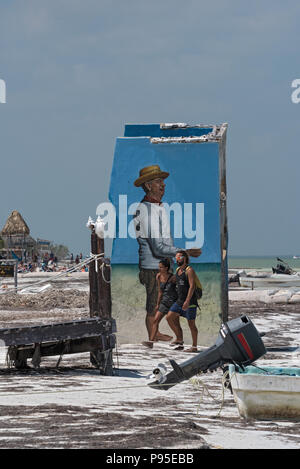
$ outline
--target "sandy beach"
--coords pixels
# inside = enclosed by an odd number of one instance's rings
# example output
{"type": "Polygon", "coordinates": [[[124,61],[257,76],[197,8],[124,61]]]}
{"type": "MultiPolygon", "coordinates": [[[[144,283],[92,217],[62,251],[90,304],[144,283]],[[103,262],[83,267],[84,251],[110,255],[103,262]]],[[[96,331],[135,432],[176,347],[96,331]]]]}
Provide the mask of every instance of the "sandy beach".
{"type": "MultiPolygon", "coordinates": [[[[284,449],[299,448],[300,422],[285,420],[246,420],[240,417],[232,395],[229,390],[222,392],[222,371],[199,375],[197,383],[183,382],[167,391],[155,390],[149,387],[149,376],[158,363],[163,363],[170,369],[169,358],[173,358],[179,363],[187,359],[185,352],[174,351],[167,343],[158,342],[152,350],[145,349],[138,342],[126,343],[126,325],[117,319],[117,347],[114,354],[114,376],[100,376],[98,371],[90,366],[88,353],[64,357],[59,368],[55,369],[57,357],[43,359],[40,370],[19,371],[5,368],[5,350],[1,352],[0,375],[0,448],[165,448],[284,449]]],[[[51,283],[51,287],[39,294],[0,294],[0,327],[44,323],[88,317],[88,276],[77,273],[51,283]]],[[[288,302],[263,302],[252,292],[240,291],[234,288],[230,292],[229,319],[247,314],[260,332],[265,332],[264,342],[267,347],[299,346],[299,304],[288,302]]],[[[255,363],[259,366],[299,366],[299,352],[269,352],[255,363]]],[[[40,279],[41,275],[32,274],[19,279],[24,286],[40,279]]],[[[144,317],[135,318],[130,326],[144,328],[144,317]]]]}
{"type": "Polygon", "coordinates": [[[300,449],[300,250],[299,185],[300,163],[298,152],[300,97],[299,40],[300,2],[218,0],[213,2],[171,0],[160,2],[125,1],[21,0],[0,2],[1,61],[0,74],[1,155],[0,230],[0,449],[100,449],[100,463],[136,465],[132,460],[105,460],[105,454],[143,454],[185,450],[198,450],[195,460],[140,460],[140,464],[203,464],[201,449],[300,449]],[[174,381],[189,378],[173,386],[174,381]]]}

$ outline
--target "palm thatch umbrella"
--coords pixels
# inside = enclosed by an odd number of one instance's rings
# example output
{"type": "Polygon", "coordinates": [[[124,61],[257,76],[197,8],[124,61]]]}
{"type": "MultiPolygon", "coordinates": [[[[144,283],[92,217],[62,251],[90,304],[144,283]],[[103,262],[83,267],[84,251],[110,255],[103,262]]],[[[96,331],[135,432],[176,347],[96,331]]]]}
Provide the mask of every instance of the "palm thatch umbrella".
{"type": "Polygon", "coordinates": [[[27,251],[35,246],[36,242],[30,235],[30,229],[21,215],[18,211],[14,210],[10,215],[7,220],[0,234],[4,242],[4,248],[1,250],[7,254],[5,255],[16,255],[23,259],[23,255],[26,258],[27,251]]]}
{"type": "Polygon", "coordinates": [[[27,236],[30,234],[30,229],[21,215],[18,211],[14,210],[10,215],[7,220],[1,232],[1,235],[5,237],[6,236],[12,236],[16,235],[27,236]]]}

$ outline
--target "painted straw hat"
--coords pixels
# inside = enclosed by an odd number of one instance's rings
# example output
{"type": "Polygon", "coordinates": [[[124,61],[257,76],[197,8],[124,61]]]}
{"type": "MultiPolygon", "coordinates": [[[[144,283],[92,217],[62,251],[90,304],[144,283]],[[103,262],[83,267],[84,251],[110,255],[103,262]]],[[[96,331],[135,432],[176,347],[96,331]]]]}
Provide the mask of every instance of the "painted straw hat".
{"type": "Polygon", "coordinates": [[[165,179],[169,176],[169,172],[162,171],[158,165],[152,165],[144,168],[140,170],[139,174],[139,178],[133,183],[137,187],[141,186],[143,183],[148,182],[152,180],[157,178],[161,178],[165,179]]]}

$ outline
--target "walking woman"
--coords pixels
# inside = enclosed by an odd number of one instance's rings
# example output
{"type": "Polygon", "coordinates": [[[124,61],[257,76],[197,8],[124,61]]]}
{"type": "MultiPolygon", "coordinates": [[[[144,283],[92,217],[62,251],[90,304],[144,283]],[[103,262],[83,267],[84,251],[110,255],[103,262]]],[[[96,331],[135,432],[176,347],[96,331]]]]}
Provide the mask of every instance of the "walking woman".
{"type": "Polygon", "coordinates": [[[149,341],[142,342],[143,345],[149,348],[153,348],[153,344],[155,340],[156,335],[158,331],[159,324],[163,318],[169,311],[172,304],[176,301],[177,297],[176,283],[176,279],[172,272],[170,272],[170,261],[167,257],[159,262],[159,272],[156,277],[159,292],[155,309],[155,315],[151,333],[149,341]]]}

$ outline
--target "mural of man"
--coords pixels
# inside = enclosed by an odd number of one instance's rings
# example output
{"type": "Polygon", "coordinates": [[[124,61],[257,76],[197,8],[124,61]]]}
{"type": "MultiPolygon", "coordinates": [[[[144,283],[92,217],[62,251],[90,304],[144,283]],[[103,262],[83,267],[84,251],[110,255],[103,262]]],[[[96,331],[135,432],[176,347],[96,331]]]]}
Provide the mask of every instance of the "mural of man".
{"type": "MultiPolygon", "coordinates": [[[[143,189],[145,193],[144,197],[137,208],[135,216],[135,226],[136,236],[139,246],[139,276],[140,282],[146,287],[146,326],[149,338],[151,333],[155,315],[155,308],[157,300],[158,292],[156,277],[159,270],[159,262],[164,258],[173,258],[181,248],[175,247],[170,232],[170,228],[167,214],[162,201],[165,191],[165,180],[169,175],[169,173],[160,169],[159,165],[152,165],[141,169],[139,173],[139,177],[135,180],[134,185],[143,189]]],[[[192,257],[199,257],[202,249],[194,248],[187,250],[188,255],[192,257]]],[[[158,331],[156,336],[156,340],[169,340],[172,338],[158,331]]]]}

